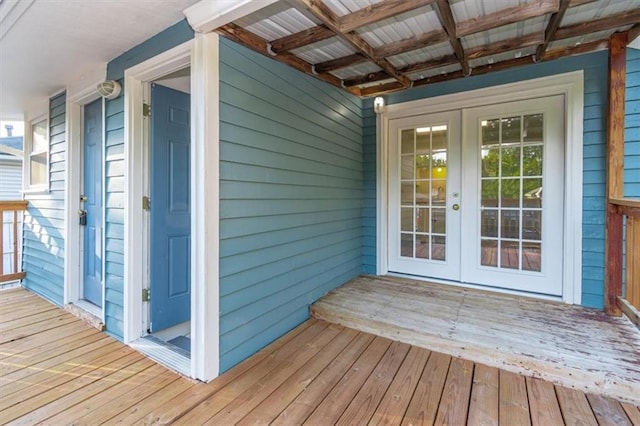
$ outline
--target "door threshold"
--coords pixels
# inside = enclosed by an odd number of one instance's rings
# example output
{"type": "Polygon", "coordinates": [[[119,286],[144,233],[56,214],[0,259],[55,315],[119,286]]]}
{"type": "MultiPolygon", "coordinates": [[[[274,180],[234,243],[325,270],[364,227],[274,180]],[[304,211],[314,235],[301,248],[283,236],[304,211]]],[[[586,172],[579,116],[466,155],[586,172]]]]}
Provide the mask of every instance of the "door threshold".
{"type": "Polygon", "coordinates": [[[527,292],[519,290],[508,289],[503,287],[470,283],[459,281],[448,280],[423,276],[393,272],[387,272],[384,276],[412,279],[413,280],[447,285],[457,287],[466,288],[501,294],[505,294],[515,296],[555,302],[572,304],[563,300],[562,296],[558,296],[539,293],[527,292]]]}
{"type": "Polygon", "coordinates": [[[102,310],[97,306],[85,300],[76,300],[75,302],[69,303],[64,307],[69,312],[91,326],[101,331],[105,331],[105,325],[102,319],[102,310]]]}
{"type": "Polygon", "coordinates": [[[191,377],[191,362],[189,352],[179,347],[163,341],[151,335],[147,335],[130,343],[130,346],[149,358],[174,371],[187,377],[191,377]]]}

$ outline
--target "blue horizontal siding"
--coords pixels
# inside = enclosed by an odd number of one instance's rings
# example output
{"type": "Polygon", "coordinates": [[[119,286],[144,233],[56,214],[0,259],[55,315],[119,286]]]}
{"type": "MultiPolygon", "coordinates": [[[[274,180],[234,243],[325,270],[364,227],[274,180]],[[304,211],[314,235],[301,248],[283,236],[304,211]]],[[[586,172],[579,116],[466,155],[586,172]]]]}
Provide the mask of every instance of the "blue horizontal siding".
{"type": "Polygon", "coordinates": [[[66,129],[66,92],[49,99],[49,158],[50,164],[49,179],[50,191],[45,193],[25,193],[25,199],[29,201],[28,207],[24,217],[23,238],[24,248],[23,252],[22,267],[27,273],[22,285],[30,290],[59,305],[63,305],[64,295],[64,196],[67,140],[66,129]]]}
{"type": "Polygon", "coordinates": [[[640,50],[631,48],[627,48],[627,72],[625,101],[625,142],[624,195],[628,197],[640,197],[640,90],[640,50]]]}
{"type": "MultiPolygon", "coordinates": [[[[121,340],[123,335],[124,238],[125,166],[124,155],[124,92],[115,100],[107,100],[105,104],[105,199],[105,219],[106,223],[105,236],[105,325],[108,333],[121,340]]],[[[129,68],[193,38],[193,32],[187,22],[183,20],[136,46],[109,62],[107,66],[107,78],[117,80],[123,85],[124,70],[129,68]]]]}
{"type": "MultiPolygon", "coordinates": [[[[585,85],[584,105],[584,155],[583,164],[584,172],[583,195],[583,261],[582,304],[589,307],[602,308],[604,283],[601,279],[604,269],[604,189],[607,88],[607,52],[605,51],[531,65],[484,75],[450,81],[387,95],[386,100],[388,105],[420,99],[455,93],[578,70],[584,70],[585,85]]],[[[376,154],[375,115],[373,111],[373,99],[368,99],[363,102],[364,127],[364,196],[363,219],[363,271],[367,273],[375,273],[376,269],[376,165],[375,158],[376,154]]],[[[628,184],[629,190],[636,187],[631,178],[628,184]]],[[[635,171],[627,171],[627,176],[634,175],[635,171]]],[[[628,156],[628,161],[635,161],[628,156]]],[[[630,103],[635,109],[635,103],[630,103]]]]}
{"type": "Polygon", "coordinates": [[[225,371],[308,318],[308,306],[328,291],[361,273],[362,151],[362,131],[361,100],[342,91],[221,38],[220,55],[220,156],[220,218],[220,331],[221,370],[225,371]]]}

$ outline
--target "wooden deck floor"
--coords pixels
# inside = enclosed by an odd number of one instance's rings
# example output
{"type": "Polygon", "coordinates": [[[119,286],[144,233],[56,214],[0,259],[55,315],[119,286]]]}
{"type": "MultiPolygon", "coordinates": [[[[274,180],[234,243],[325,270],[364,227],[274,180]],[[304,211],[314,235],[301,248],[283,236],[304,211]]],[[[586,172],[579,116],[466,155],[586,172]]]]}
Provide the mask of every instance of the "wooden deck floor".
{"type": "Polygon", "coordinates": [[[625,318],[609,317],[601,311],[563,304],[400,278],[362,276],[335,290],[314,305],[311,310],[314,317],[380,335],[509,371],[551,381],[555,384],[604,395],[640,405],[640,331],[625,318]]]}
{"type": "Polygon", "coordinates": [[[285,425],[310,424],[319,425],[342,424],[532,424],[536,425],[573,424],[640,425],[640,408],[604,397],[556,386],[538,379],[530,378],[318,320],[308,321],[249,359],[208,384],[195,383],[169,371],[56,307],[21,289],[0,291],[0,424],[96,425],[101,424],[268,424],[285,425]]]}

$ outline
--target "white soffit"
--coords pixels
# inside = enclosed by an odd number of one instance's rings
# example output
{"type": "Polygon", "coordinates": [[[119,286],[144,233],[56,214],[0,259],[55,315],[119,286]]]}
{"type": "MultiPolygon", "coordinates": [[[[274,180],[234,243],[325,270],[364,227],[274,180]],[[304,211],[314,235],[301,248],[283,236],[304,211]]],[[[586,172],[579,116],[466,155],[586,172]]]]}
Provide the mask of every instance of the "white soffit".
{"type": "Polygon", "coordinates": [[[1,0],[0,5],[0,119],[22,119],[23,111],[28,110],[34,105],[44,102],[50,96],[81,81],[93,82],[98,75],[104,75],[107,63],[111,60],[184,18],[183,10],[194,4],[197,0],[113,0],[109,1],[87,0],[64,1],[52,0],[1,0]]]}

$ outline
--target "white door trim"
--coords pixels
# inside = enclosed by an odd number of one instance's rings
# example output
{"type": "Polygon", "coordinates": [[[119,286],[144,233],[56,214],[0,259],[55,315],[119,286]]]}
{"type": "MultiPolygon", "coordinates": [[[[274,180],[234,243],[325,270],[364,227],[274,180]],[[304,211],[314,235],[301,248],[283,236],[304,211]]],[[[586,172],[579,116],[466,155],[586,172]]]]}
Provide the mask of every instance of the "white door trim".
{"type": "Polygon", "coordinates": [[[146,262],[142,255],[145,243],[140,236],[140,230],[146,226],[141,202],[145,189],[143,140],[145,124],[142,115],[143,89],[145,84],[179,69],[191,66],[191,179],[192,213],[191,223],[192,247],[191,267],[192,275],[191,310],[191,377],[206,381],[214,379],[219,373],[218,243],[219,168],[218,159],[219,154],[218,109],[219,100],[218,83],[219,79],[218,38],[217,34],[196,34],[194,39],[178,46],[126,70],[124,87],[125,105],[125,187],[127,192],[125,197],[124,288],[124,342],[130,343],[144,335],[141,296],[143,284],[147,279],[146,262]]]}
{"type": "Polygon", "coordinates": [[[584,82],[583,70],[507,84],[391,105],[377,119],[377,204],[377,274],[383,275],[388,273],[386,248],[388,247],[387,232],[388,178],[388,136],[389,120],[396,118],[427,114],[520,100],[556,95],[565,95],[565,141],[565,206],[572,206],[565,209],[563,221],[565,231],[563,248],[564,255],[562,300],[567,303],[580,304],[582,289],[582,199],[583,166],[582,164],[583,138],[584,82]]]}
{"type": "MultiPolygon", "coordinates": [[[[94,101],[100,97],[96,90],[97,84],[103,81],[103,72],[98,72],[99,78],[82,89],[67,93],[66,106],[66,129],[67,139],[65,181],[65,228],[64,237],[65,245],[63,289],[63,305],[72,303],[104,322],[105,302],[105,274],[104,237],[102,241],[102,268],[103,272],[102,281],[102,307],[98,309],[95,305],[82,300],[82,273],[83,267],[82,256],[83,250],[81,238],[82,235],[78,218],[79,201],[83,176],[82,151],[83,137],[83,112],[84,106],[94,101]]],[[[105,122],[104,103],[102,116],[103,124],[103,160],[105,148],[104,139],[105,122]]],[[[105,191],[103,191],[103,212],[105,204],[105,191]]],[[[104,182],[105,171],[103,166],[102,182],[104,182]]],[[[103,213],[103,230],[105,229],[105,217],[103,213]]]]}

